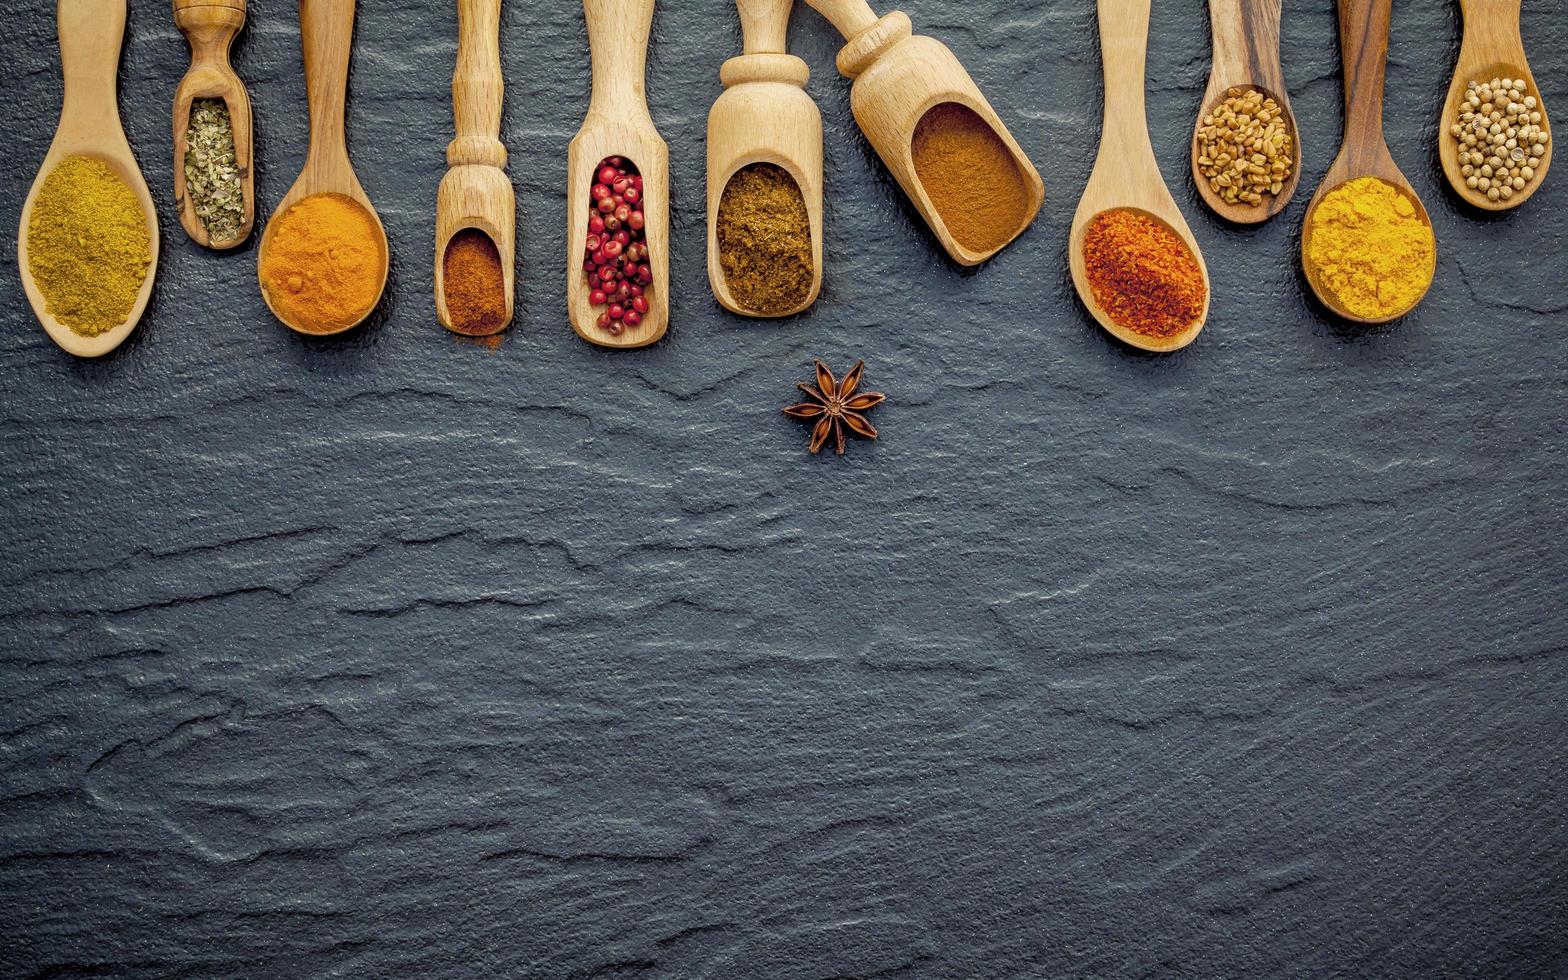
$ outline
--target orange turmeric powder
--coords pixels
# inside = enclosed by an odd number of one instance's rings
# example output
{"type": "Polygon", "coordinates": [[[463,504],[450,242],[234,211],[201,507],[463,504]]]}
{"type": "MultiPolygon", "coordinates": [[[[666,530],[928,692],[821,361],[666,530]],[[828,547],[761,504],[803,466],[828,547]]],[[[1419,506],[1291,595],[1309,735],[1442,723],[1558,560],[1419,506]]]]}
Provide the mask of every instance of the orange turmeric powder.
{"type": "Polygon", "coordinates": [[[259,269],[262,286],[272,307],[286,323],[309,332],[332,332],[359,322],[378,301],[386,267],[383,238],[375,218],[357,202],[340,194],[323,193],[304,198],[278,217],[268,234],[259,269]]]}

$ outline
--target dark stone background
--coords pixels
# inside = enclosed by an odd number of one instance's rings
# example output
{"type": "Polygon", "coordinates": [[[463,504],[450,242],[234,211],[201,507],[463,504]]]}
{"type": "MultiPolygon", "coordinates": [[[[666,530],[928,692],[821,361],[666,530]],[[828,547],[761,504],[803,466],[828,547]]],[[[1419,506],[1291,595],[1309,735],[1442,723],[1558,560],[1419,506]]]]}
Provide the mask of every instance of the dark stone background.
{"type": "MultiPolygon", "coordinates": [[[[498,350],[453,339],[434,324],[431,215],[449,129],[455,15],[449,2],[362,2],[349,113],[352,151],[396,253],[388,308],[350,338],[310,343],[270,319],[256,291],[253,250],[214,256],[187,243],[172,214],[169,104],[187,55],[164,2],[136,0],[121,83],[129,133],[165,214],[156,300],[131,343],[100,363],[75,362],[52,346],[21,299],[11,239],[4,246],[0,439],[0,975],[621,977],[1568,975],[1568,627],[1563,617],[1568,171],[1516,214],[1486,221],[1442,189],[1432,133],[1459,37],[1455,2],[1400,2],[1393,25],[1388,139],[1434,216],[1440,245],[1437,285],[1413,317],[1376,331],[1336,324],[1306,297],[1295,259],[1304,204],[1332,157],[1342,114],[1332,5],[1287,3],[1283,49],[1308,158],[1296,205],[1260,230],[1226,229],[1199,209],[1182,165],[1209,50],[1198,0],[1156,3],[1148,87],[1155,144],[1216,278],[1210,327],[1185,354],[1144,357],[1107,339],[1072,298],[1063,254],[1068,222],[1093,154],[1101,95],[1091,3],[908,1],[915,24],[953,46],[1044,172],[1049,201],[1032,231],[973,274],[946,262],[852,124],[829,25],[802,6],[790,31],[828,125],[827,289],[810,315],[774,325],[722,314],[707,292],[702,244],[704,119],[739,28],[721,0],[661,3],[649,68],[653,114],[672,147],[676,204],[673,329],[653,350],[612,354],[575,339],[562,313],[564,156],[587,98],[585,30],[572,0],[507,4],[503,46],[510,79],[505,132],[522,205],[524,313],[498,350]],[[777,414],[818,353],[841,367],[864,355],[885,439],[840,459],[807,457],[804,429],[777,414]]],[[[302,162],[306,122],[294,4],[258,0],[236,58],[259,109],[261,206],[269,213],[302,162]]],[[[2,225],[9,236],[59,105],[51,4],[6,1],[2,225]]],[[[1568,21],[1559,2],[1528,0],[1525,28],[1550,107],[1568,115],[1568,21]]]]}

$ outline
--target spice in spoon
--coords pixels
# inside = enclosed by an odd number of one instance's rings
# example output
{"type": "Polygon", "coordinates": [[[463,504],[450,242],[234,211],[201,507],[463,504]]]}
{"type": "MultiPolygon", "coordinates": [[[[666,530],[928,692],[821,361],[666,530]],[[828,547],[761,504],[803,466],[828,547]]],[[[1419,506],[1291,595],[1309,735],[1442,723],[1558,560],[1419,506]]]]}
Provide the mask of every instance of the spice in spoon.
{"type": "Polygon", "coordinates": [[[1309,215],[1306,242],[1308,268],[1320,286],[1335,298],[1338,308],[1362,319],[1381,320],[1406,313],[1423,296],[1431,282],[1435,266],[1435,240],[1432,230],[1405,192],[1380,178],[1367,176],[1346,181],[1328,191],[1309,215]]]}
{"type": "Polygon", "coordinates": [[[1142,212],[1118,207],[1095,214],[1086,228],[1082,247],[1085,271],[1095,302],[1116,325],[1154,339],[1172,337],[1188,329],[1202,314],[1207,293],[1203,271],[1185,241],[1165,224],[1142,212]]]}
{"type": "Polygon", "coordinates": [[[716,233],[720,262],[731,297],[743,310],[764,316],[781,316],[799,308],[809,297],[814,277],[814,258],[809,215],[800,188],[788,171],[775,165],[757,163],[741,169],[732,176],[723,192],[716,220],[716,233]]]}
{"type": "Polygon", "coordinates": [[[259,271],[263,289],[274,310],[287,323],[306,332],[327,333],[344,329],[364,319],[379,298],[386,264],[383,239],[376,220],[362,205],[345,195],[323,192],[304,198],[274,219],[262,252],[259,271]]]}
{"type": "Polygon", "coordinates": [[[1458,117],[1452,123],[1449,135],[1459,143],[1458,160],[1467,187],[1485,195],[1489,201],[1507,201],[1536,181],[1549,141],[1549,133],[1543,126],[1544,116],[1537,96],[1526,79],[1493,78],[1488,81],[1471,80],[1458,108],[1458,117]]]}
{"type": "Polygon", "coordinates": [[[957,103],[941,103],[928,110],[917,124],[911,147],[914,166],[922,187],[948,231],[958,243],[971,252],[986,253],[1002,247],[1020,232],[1030,217],[1031,188],[1007,144],[973,109],[957,103]]]}
{"type": "Polygon", "coordinates": [[[487,234],[477,229],[469,228],[460,231],[449,241],[443,257],[443,294],[449,320],[456,332],[473,335],[483,335],[496,332],[505,325],[506,319],[503,271],[497,247],[487,234]]]}
{"type": "Polygon", "coordinates": [[[643,180],[634,164],[620,156],[611,156],[598,164],[590,190],[590,207],[583,265],[589,291],[589,302],[592,307],[606,307],[597,320],[598,327],[615,336],[640,325],[651,307],[645,291],[654,282],[645,230],[643,180]]]}
{"type": "Polygon", "coordinates": [[[1282,193],[1294,170],[1294,141],[1285,112],[1274,99],[1254,87],[1233,87],[1228,90],[1224,99],[1204,116],[1197,133],[1198,167],[1213,193],[1229,204],[1244,204],[1257,207],[1282,193]]]}
{"type": "Polygon", "coordinates": [[[193,99],[186,134],[186,150],[183,163],[186,191],[197,217],[213,243],[228,243],[238,237],[245,220],[243,189],[238,167],[232,123],[226,103],[220,99],[193,99]]]}
{"type": "Polygon", "coordinates": [[[63,158],[45,177],[28,219],[28,272],[43,297],[47,313],[78,334],[90,337],[102,334],[126,322],[145,282],[152,256],[148,219],[136,194],[102,159],[74,154],[63,158]]]}

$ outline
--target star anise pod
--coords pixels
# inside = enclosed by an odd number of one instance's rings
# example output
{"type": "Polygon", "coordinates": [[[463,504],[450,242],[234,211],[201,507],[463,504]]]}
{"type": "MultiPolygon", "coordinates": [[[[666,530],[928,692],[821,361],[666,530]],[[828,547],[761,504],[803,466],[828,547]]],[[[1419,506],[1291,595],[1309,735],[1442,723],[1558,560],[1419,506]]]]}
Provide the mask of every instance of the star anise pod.
{"type": "Polygon", "coordinates": [[[830,435],[835,437],[837,455],[843,455],[846,447],[845,428],[864,438],[877,439],[877,429],[861,413],[883,402],[887,396],[880,392],[856,392],[864,372],[864,361],[857,361],[840,383],[822,360],[815,360],[817,384],[800,383],[796,385],[812,400],[784,408],[785,415],[804,420],[816,420],[808,450],[815,455],[825,445],[830,435]]]}

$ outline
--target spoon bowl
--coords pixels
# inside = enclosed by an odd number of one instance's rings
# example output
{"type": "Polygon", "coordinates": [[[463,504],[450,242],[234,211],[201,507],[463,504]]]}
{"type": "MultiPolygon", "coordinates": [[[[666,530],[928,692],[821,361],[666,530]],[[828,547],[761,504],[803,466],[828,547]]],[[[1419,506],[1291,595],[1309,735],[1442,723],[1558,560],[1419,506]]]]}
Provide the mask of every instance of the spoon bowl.
{"type": "Polygon", "coordinates": [[[1187,346],[1201,333],[1210,308],[1210,280],[1201,251],[1162,176],[1149,139],[1145,110],[1144,73],[1151,0],[1099,0],[1098,9],[1105,92],[1101,141],[1093,170],[1075,211],[1068,242],[1069,265],[1077,293],[1092,316],[1107,332],[1130,346],[1153,352],[1171,352],[1187,346]],[[1183,242],[1199,267],[1204,281],[1204,297],[1200,314],[1188,327],[1171,336],[1157,337],[1137,332],[1116,322],[1094,297],[1082,248],[1089,223],[1102,212],[1122,209],[1143,214],[1167,228],[1183,242]]]}
{"type": "MultiPolygon", "coordinates": [[[[1411,202],[1420,221],[1430,230],[1431,219],[1417,193],[1392,158],[1383,135],[1382,110],[1388,38],[1392,0],[1338,0],[1346,110],[1344,137],[1339,151],[1310,202],[1302,228],[1300,253],[1307,282],[1320,302],[1339,317],[1355,323],[1370,325],[1388,323],[1405,315],[1417,306],[1430,288],[1433,277],[1429,269],[1423,291],[1406,308],[1376,317],[1367,317],[1349,312],[1323,283],[1321,273],[1313,264],[1308,250],[1314,216],[1326,194],[1357,177],[1375,177],[1392,186],[1411,202]]],[[[1433,262],[1435,270],[1435,234],[1433,262]]]]}
{"type": "MultiPolygon", "coordinates": [[[[360,183],[347,154],[344,123],[346,86],[355,15],[355,0],[300,0],[301,37],[310,117],[310,143],[302,172],[277,206],[263,234],[258,253],[258,279],[281,216],[301,200],[325,193],[344,196],[364,209],[375,227],[380,259],[375,291],[378,301],[385,288],[389,266],[389,247],[384,226],[360,183]]],[[[309,336],[328,336],[346,332],[361,324],[379,304],[372,302],[354,322],[318,330],[289,321],[274,303],[264,280],[260,288],[269,310],[292,331],[309,336]]]]}
{"type": "Polygon", "coordinates": [[[59,0],[57,7],[58,33],[65,93],[57,131],[21,209],[18,237],[18,273],[25,293],[39,321],[52,340],[65,351],[79,357],[99,357],[117,348],[136,327],[149,301],[157,271],[159,240],[156,206],[126,138],[118,113],[116,83],[127,12],[127,0],[59,0]],[[134,193],[149,231],[149,263],[140,289],[124,321],[95,337],[80,334],[53,316],[31,272],[29,253],[30,221],[44,182],[59,163],[70,156],[85,156],[102,162],[134,193]]]}
{"type": "Polygon", "coordinates": [[[1488,12],[1507,5],[1470,0],[1462,5],[1466,10],[1464,41],[1437,128],[1440,163],[1446,178],[1456,194],[1470,205],[1486,211],[1501,212],[1516,208],[1532,197],[1544,182],[1552,157],[1551,127],[1545,102],[1526,61],[1518,32],[1518,1],[1512,2],[1512,39],[1494,19],[1477,16],[1484,10],[1488,12]],[[1469,187],[1459,159],[1460,145],[1449,129],[1458,121],[1461,104],[1471,80],[1483,81],[1494,78],[1524,79],[1529,94],[1536,97],[1542,127],[1549,139],[1538,154],[1540,161],[1532,180],[1506,200],[1490,200],[1484,191],[1469,187]]]}

